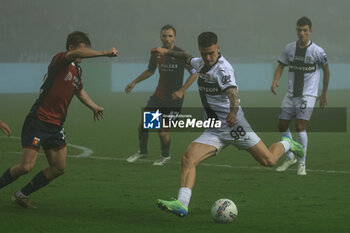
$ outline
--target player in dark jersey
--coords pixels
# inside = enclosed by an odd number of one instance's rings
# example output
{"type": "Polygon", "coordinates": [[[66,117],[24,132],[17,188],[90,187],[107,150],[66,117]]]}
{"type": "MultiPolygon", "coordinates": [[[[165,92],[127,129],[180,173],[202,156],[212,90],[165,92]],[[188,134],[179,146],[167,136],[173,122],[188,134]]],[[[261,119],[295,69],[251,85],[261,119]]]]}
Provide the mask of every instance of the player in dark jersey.
{"type": "MultiPolygon", "coordinates": [[[[167,56],[158,67],[159,73],[160,75],[157,88],[154,93],[150,98],[145,109],[150,109],[155,110],[161,108],[163,114],[175,114],[180,112],[183,101],[184,93],[189,86],[193,83],[197,76],[196,72],[191,67],[187,65],[181,60],[175,59],[167,56]],[[183,86],[184,71],[185,67],[189,72],[191,74],[183,86]]],[[[161,129],[158,131],[161,144],[161,156],[152,164],[162,166],[170,160],[169,150],[170,144],[170,138],[166,129],[161,129]]],[[[161,28],[160,37],[164,48],[170,49],[176,51],[184,51],[176,46],[175,47],[176,31],[174,27],[170,25],[166,25],[161,28]]],[[[136,161],[141,158],[147,156],[148,131],[142,128],[141,123],[138,130],[139,134],[139,151],[128,158],[127,161],[131,163],[136,161]]],[[[148,69],[138,76],[136,79],[126,86],[125,91],[127,94],[134,88],[136,84],[152,76],[157,68],[157,64],[154,57],[151,57],[149,62],[148,69]]]]}
{"type": "Polygon", "coordinates": [[[9,136],[11,135],[11,130],[9,126],[4,122],[0,120],[0,128],[3,132],[9,136]]]}
{"type": "Polygon", "coordinates": [[[83,32],[75,31],[68,35],[66,43],[66,47],[67,51],[56,54],[53,58],[50,64],[42,86],[39,98],[35,102],[25,120],[22,130],[21,140],[23,149],[21,159],[19,163],[7,169],[0,179],[0,188],[1,188],[11,183],[21,176],[31,171],[36,161],[40,147],[42,146],[48,161],[49,167],[41,171],[25,186],[20,190],[14,193],[12,197],[13,201],[26,208],[36,208],[28,201],[28,195],[45,186],[51,181],[64,173],[65,169],[67,149],[66,148],[66,140],[63,125],[65,120],[68,107],[74,95],[78,96],[79,100],[93,111],[94,120],[105,117],[103,113],[104,109],[96,104],[88,95],[83,88],[82,81],[82,71],[79,65],[83,58],[99,57],[103,56],[108,57],[116,57],[119,53],[114,47],[106,51],[98,51],[91,49],[91,42],[87,35],[83,32]]]}

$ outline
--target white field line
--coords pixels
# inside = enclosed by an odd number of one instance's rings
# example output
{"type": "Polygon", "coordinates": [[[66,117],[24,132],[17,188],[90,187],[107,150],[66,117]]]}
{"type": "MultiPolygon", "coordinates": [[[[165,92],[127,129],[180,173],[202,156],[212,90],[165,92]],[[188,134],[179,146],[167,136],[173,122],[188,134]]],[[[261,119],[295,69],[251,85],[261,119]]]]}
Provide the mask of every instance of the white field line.
{"type": "MultiPolygon", "coordinates": [[[[80,154],[74,155],[69,155],[66,157],[74,157],[79,158],[84,157],[88,157],[93,154],[93,150],[90,149],[86,147],[72,144],[69,144],[68,142],[67,146],[72,147],[78,149],[80,149],[82,152],[80,154]]],[[[2,136],[0,136],[0,137],[5,138],[19,140],[22,138],[15,136],[8,137],[2,136]]],[[[5,152],[1,152],[0,150],[0,153],[4,153],[5,152]]],[[[6,152],[9,153],[14,153],[12,152],[6,152]]],[[[20,152],[15,152],[18,153],[20,154],[20,152]]],[[[38,154],[42,154],[44,153],[40,153],[38,154]]]]}
{"type": "MultiPolygon", "coordinates": [[[[95,152],[87,147],[71,144],[68,143],[67,146],[82,150],[83,151],[79,154],[75,155],[67,155],[67,157],[72,158],[86,158],[100,160],[118,161],[122,161],[126,162],[126,158],[115,157],[97,156],[93,156],[91,155],[95,152]]],[[[274,170],[274,168],[263,167],[257,166],[234,166],[230,165],[218,164],[200,163],[201,166],[214,167],[231,168],[235,169],[252,170],[274,170]]],[[[350,171],[342,171],[315,169],[307,169],[308,172],[318,173],[341,174],[350,174],[350,171]]],[[[21,154],[21,152],[4,151],[0,151],[0,154],[6,153],[7,154],[21,154]]],[[[141,162],[152,163],[153,161],[154,160],[145,159],[141,159],[137,162],[141,162]]],[[[20,139],[20,137],[11,136],[10,139],[20,139]]],[[[180,164],[180,162],[175,162],[171,161],[167,163],[176,164],[180,164]]],[[[296,171],[296,169],[290,169],[287,171],[296,171]]],[[[44,153],[39,153],[39,155],[44,155],[44,153]]],[[[0,136],[0,138],[2,137],[6,137],[4,136],[0,136]]]]}

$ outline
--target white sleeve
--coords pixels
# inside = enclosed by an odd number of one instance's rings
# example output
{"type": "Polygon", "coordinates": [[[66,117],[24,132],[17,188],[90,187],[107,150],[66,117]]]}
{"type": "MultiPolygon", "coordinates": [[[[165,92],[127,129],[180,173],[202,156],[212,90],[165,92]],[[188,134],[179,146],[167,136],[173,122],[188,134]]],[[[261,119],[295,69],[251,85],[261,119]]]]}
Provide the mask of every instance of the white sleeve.
{"type": "Polygon", "coordinates": [[[280,65],[288,66],[289,63],[288,58],[288,50],[286,45],[285,47],[280,55],[279,60],[278,58],[278,63],[282,64],[280,65]]]}
{"type": "Polygon", "coordinates": [[[201,68],[203,62],[201,58],[199,57],[192,57],[190,61],[190,65],[192,66],[195,71],[200,72],[200,68],[201,68]]]}
{"type": "Polygon", "coordinates": [[[322,48],[319,48],[318,52],[317,50],[317,59],[319,60],[316,62],[322,66],[326,65],[328,63],[327,58],[327,56],[325,52],[322,48]]]}
{"type": "Polygon", "coordinates": [[[222,91],[224,91],[229,88],[232,87],[234,87],[238,89],[238,87],[236,83],[234,70],[232,69],[222,69],[217,73],[217,77],[218,84],[220,87],[222,91]]]}

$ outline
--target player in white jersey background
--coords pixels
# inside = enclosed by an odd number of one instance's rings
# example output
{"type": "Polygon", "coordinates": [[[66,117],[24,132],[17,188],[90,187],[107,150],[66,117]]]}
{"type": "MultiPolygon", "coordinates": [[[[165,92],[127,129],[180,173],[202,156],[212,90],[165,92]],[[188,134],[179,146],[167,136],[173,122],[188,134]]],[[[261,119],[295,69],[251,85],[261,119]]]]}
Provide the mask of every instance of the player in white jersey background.
{"type": "MultiPolygon", "coordinates": [[[[282,102],[281,112],[279,117],[278,128],[282,134],[292,138],[292,135],[289,129],[289,124],[292,119],[296,119],[296,130],[297,134],[296,141],[303,145],[305,152],[305,156],[299,159],[299,163],[297,171],[297,175],[306,175],[305,159],[307,150],[308,139],[306,131],[308,121],[310,120],[316,100],[319,99],[321,109],[327,105],[327,93],[330,74],[326,54],[322,48],[318,46],[309,39],[312,32],[312,21],[306,17],[302,17],[297,22],[296,29],[298,40],[287,44],[283,50],[278,60],[278,66],[274,74],[274,78],[271,86],[271,90],[276,96],[276,87],[278,87],[278,82],[283,72],[285,66],[289,66],[289,71],[288,90],[282,102]],[[321,68],[323,71],[323,87],[321,95],[318,98],[318,89],[321,72],[321,68]]],[[[286,152],[286,159],[281,166],[277,167],[277,171],[282,172],[286,170],[297,162],[297,160],[292,152],[286,152]]]]}
{"type": "Polygon", "coordinates": [[[188,215],[188,207],[192,193],[192,189],[195,183],[196,173],[196,165],[202,161],[217,154],[222,149],[229,145],[233,145],[240,149],[246,150],[260,163],[265,166],[273,166],[285,152],[291,150],[299,156],[304,156],[304,151],[301,145],[287,137],[282,141],[275,143],[268,149],[259,137],[255,134],[246,120],[240,105],[240,101],[238,97],[238,89],[233,68],[219,52],[220,47],[217,42],[217,35],[211,32],[203,32],[198,37],[198,44],[201,57],[194,58],[188,54],[162,48],[155,48],[151,50],[153,54],[160,57],[167,55],[182,59],[192,66],[198,72],[198,85],[202,103],[205,110],[206,118],[216,118],[222,122],[222,127],[218,129],[206,129],[203,134],[189,145],[182,159],[181,187],[178,194],[178,199],[170,201],[161,200],[157,200],[157,204],[161,209],[182,217],[188,215]]]}

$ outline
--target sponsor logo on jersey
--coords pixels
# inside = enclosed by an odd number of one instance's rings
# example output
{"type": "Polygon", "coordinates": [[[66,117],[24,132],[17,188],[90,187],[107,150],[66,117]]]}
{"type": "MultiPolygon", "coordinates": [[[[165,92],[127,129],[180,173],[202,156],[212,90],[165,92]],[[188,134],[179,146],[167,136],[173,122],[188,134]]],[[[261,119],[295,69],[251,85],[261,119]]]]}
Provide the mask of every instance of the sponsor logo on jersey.
{"type": "Polygon", "coordinates": [[[207,94],[219,94],[221,93],[221,89],[218,87],[211,87],[199,86],[198,88],[200,92],[205,92],[207,94]]]}
{"type": "Polygon", "coordinates": [[[75,88],[78,88],[80,84],[80,81],[75,75],[73,79],[74,80],[73,85],[75,88]]]}
{"type": "Polygon", "coordinates": [[[296,65],[292,64],[290,65],[289,66],[289,72],[296,72],[296,71],[307,73],[311,73],[316,71],[316,64],[310,64],[296,65]]]}
{"type": "Polygon", "coordinates": [[[73,76],[71,72],[68,72],[65,78],[64,77],[64,81],[71,81],[73,78],[73,76]]]}
{"type": "Polygon", "coordinates": [[[160,67],[166,69],[174,69],[178,68],[178,64],[160,64],[160,67]]]}

